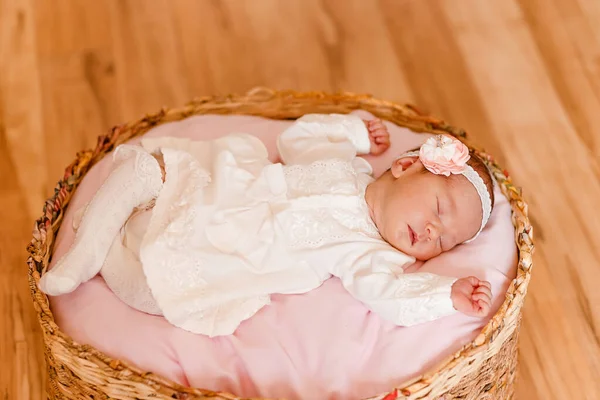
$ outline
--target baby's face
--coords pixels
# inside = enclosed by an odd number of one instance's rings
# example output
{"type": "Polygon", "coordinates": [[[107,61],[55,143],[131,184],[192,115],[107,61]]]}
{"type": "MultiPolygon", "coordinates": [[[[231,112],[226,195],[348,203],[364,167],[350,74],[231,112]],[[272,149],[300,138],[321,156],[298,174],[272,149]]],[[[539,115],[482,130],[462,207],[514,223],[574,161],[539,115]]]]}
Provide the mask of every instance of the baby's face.
{"type": "Polygon", "coordinates": [[[476,190],[470,182],[462,175],[447,177],[436,175],[425,170],[419,160],[409,166],[392,166],[392,172],[396,177],[385,197],[381,200],[379,209],[373,210],[375,222],[383,238],[399,250],[420,260],[427,260],[453,248],[471,238],[478,232],[482,217],[481,203],[476,190]]]}

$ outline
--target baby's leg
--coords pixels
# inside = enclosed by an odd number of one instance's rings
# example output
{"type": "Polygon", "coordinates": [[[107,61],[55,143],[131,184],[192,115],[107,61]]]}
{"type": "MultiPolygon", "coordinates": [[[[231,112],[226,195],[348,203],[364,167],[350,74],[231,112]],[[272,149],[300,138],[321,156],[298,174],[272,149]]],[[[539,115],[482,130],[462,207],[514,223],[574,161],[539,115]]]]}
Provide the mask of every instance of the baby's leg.
{"type": "Polygon", "coordinates": [[[58,295],[71,292],[79,285],[95,276],[100,270],[105,260],[113,240],[136,207],[147,203],[156,198],[163,184],[161,168],[156,158],[138,146],[123,145],[115,150],[114,158],[119,163],[86,208],[73,245],[67,253],[52,269],[42,276],[40,283],[41,290],[50,295],[58,295]]]}
{"type": "MultiPolygon", "coordinates": [[[[116,296],[122,301],[133,308],[149,314],[158,315],[162,315],[161,309],[157,306],[156,302],[148,285],[146,279],[141,262],[137,256],[139,249],[135,245],[130,248],[124,243],[127,236],[127,225],[120,233],[115,236],[109,252],[100,272],[107,285],[116,296]]],[[[134,220],[134,224],[143,225],[147,224],[149,216],[145,214],[141,216],[143,222],[139,222],[134,220]]]]}

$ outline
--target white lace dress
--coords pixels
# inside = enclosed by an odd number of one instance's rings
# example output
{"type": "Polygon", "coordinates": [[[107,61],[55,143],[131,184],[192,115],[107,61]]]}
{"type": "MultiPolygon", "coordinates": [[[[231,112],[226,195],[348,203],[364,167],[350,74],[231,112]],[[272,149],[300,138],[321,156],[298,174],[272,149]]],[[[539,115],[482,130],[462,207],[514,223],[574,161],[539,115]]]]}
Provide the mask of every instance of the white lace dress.
{"type": "Polygon", "coordinates": [[[122,145],[114,152],[118,166],[85,210],[72,248],[42,280],[40,286],[47,294],[58,295],[71,291],[100,271],[109,286],[123,301],[142,311],[162,315],[173,324],[188,331],[214,336],[230,334],[245,320],[269,303],[271,294],[303,293],[316,288],[333,275],[338,277],[351,294],[380,316],[399,325],[407,326],[428,321],[454,313],[449,293],[455,278],[423,273],[403,274],[403,267],[415,261],[382,240],[370,218],[364,195],[366,187],[372,180],[370,164],[356,155],[368,153],[370,145],[367,131],[361,119],[351,115],[311,115],[301,117],[278,138],[278,150],[285,165],[269,163],[264,145],[255,137],[244,134],[233,134],[215,140],[203,142],[172,138],[143,139],[141,146],[122,145]],[[152,154],[161,153],[165,163],[165,179],[163,184],[159,165],[152,154]],[[131,212],[149,202],[154,204],[146,210],[131,212]]]}

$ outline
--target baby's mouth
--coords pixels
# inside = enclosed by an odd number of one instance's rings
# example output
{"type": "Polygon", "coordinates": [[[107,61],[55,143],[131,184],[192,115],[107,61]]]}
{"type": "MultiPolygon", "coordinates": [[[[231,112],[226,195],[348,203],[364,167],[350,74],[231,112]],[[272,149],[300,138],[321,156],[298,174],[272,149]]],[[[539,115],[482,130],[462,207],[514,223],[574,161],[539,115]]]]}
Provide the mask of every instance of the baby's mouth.
{"type": "Polygon", "coordinates": [[[415,233],[410,226],[411,225],[407,225],[408,229],[408,233],[411,245],[411,246],[415,246],[414,245],[416,241],[416,235],[415,233]]]}

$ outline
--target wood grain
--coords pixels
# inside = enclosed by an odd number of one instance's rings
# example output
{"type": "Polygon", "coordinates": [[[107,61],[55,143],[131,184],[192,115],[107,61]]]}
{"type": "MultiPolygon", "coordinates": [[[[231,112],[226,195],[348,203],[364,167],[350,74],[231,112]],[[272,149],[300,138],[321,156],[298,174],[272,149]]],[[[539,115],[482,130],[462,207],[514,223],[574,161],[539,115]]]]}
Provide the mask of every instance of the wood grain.
{"type": "Polygon", "coordinates": [[[600,399],[600,290],[600,244],[597,237],[600,230],[600,127],[595,119],[600,111],[600,3],[595,0],[425,0],[417,1],[401,0],[97,0],[0,0],[0,214],[0,399],[38,399],[44,396],[43,342],[28,292],[24,248],[29,241],[30,227],[62,171],[80,149],[92,146],[96,136],[112,126],[165,106],[179,106],[194,96],[243,92],[257,85],[304,90],[343,90],[368,93],[391,100],[408,101],[469,131],[473,139],[498,157],[525,191],[536,228],[537,250],[534,274],[525,308],[521,340],[521,371],[517,394],[520,399],[600,399]]]}

